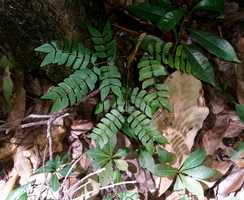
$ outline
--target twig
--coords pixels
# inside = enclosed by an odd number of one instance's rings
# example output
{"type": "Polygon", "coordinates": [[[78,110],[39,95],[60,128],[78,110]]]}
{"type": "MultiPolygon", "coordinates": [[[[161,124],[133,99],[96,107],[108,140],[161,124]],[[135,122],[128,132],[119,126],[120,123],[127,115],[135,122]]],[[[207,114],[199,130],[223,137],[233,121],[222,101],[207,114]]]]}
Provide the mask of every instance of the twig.
{"type": "Polygon", "coordinates": [[[64,184],[68,177],[71,172],[76,165],[80,160],[81,157],[77,159],[71,166],[66,175],[60,188],[60,189],[63,188],[64,184]]]}
{"type": "MultiPolygon", "coordinates": [[[[101,187],[98,189],[99,191],[104,190],[111,188],[114,188],[116,186],[129,184],[133,184],[137,183],[135,180],[133,181],[126,181],[113,184],[107,186],[101,187]]],[[[85,197],[88,196],[93,193],[97,191],[98,190],[93,190],[89,192],[84,194],[77,198],[73,199],[74,200],[81,200],[85,197]]]]}
{"type": "Polygon", "coordinates": [[[141,33],[138,32],[124,27],[116,24],[112,24],[112,26],[113,26],[127,32],[137,36],[141,34],[141,33]]]}
{"type": "Polygon", "coordinates": [[[70,186],[72,187],[68,190],[71,191],[77,188],[79,184],[80,184],[85,180],[90,177],[94,175],[99,174],[105,170],[105,168],[101,168],[103,169],[100,169],[92,173],[91,173],[84,177],[79,181],[72,186],[70,186]]]}

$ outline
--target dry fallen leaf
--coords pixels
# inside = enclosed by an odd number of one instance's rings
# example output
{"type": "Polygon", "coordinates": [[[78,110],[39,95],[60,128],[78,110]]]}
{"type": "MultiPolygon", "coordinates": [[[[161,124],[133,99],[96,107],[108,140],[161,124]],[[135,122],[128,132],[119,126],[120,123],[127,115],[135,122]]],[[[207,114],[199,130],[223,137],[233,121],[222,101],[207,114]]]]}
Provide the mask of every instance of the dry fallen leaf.
{"type": "MultiPolygon", "coordinates": [[[[168,77],[165,83],[169,86],[169,99],[171,104],[173,108],[173,113],[168,113],[162,112],[156,116],[155,121],[159,129],[164,135],[167,139],[169,143],[165,148],[170,152],[177,154],[177,162],[173,165],[178,168],[182,161],[190,152],[194,142],[196,135],[201,128],[209,112],[209,109],[205,105],[205,101],[203,95],[203,91],[201,82],[192,76],[177,71],[168,77]]],[[[158,189],[159,191],[159,195],[162,195],[169,187],[172,180],[168,178],[162,178],[158,189]]]]}
{"type": "Polygon", "coordinates": [[[217,193],[216,195],[221,197],[226,196],[230,193],[234,192],[241,188],[244,182],[244,169],[240,169],[236,171],[227,176],[218,186],[217,193]]]}

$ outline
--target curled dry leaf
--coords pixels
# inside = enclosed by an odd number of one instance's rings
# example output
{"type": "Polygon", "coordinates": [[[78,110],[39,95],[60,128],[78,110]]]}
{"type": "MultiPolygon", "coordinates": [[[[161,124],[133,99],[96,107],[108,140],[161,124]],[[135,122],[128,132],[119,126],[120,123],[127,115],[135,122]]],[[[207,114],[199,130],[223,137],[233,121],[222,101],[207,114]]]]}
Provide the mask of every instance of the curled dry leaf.
{"type": "Polygon", "coordinates": [[[217,192],[216,192],[218,197],[224,197],[231,193],[236,191],[240,189],[242,186],[244,182],[244,169],[241,169],[232,173],[223,180],[218,186],[217,192]]]}
{"type": "Polygon", "coordinates": [[[212,129],[206,131],[203,136],[202,141],[204,148],[207,154],[211,155],[212,154],[219,148],[227,150],[225,145],[224,145],[222,141],[224,137],[229,137],[229,138],[238,136],[244,129],[244,125],[237,116],[234,112],[223,112],[225,113],[221,113],[216,116],[216,120],[213,128],[210,128],[212,129]]]}
{"type": "Polygon", "coordinates": [[[169,88],[169,99],[171,104],[173,108],[173,113],[162,113],[157,116],[155,120],[160,130],[164,133],[168,140],[174,151],[181,159],[188,153],[189,153],[193,145],[195,136],[201,127],[209,112],[209,109],[205,105],[203,94],[202,86],[201,82],[192,76],[177,71],[167,78],[166,83],[169,88]]]}
{"type": "MultiPolygon", "coordinates": [[[[155,121],[157,125],[160,130],[166,137],[169,143],[166,145],[166,149],[170,152],[177,154],[177,160],[174,167],[179,167],[179,166],[188,153],[189,154],[194,143],[194,140],[197,133],[201,128],[209,112],[209,109],[205,105],[205,101],[203,95],[202,85],[201,82],[192,76],[177,71],[167,78],[166,83],[169,88],[169,99],[171,104],[173,108],[173,113],[167,113],[161,112],[156,116],[155,121]]],[[[172,180],[167,178],[163,178],[159,188],[159,195],[162,195],[169,187],[172,180]]]]}

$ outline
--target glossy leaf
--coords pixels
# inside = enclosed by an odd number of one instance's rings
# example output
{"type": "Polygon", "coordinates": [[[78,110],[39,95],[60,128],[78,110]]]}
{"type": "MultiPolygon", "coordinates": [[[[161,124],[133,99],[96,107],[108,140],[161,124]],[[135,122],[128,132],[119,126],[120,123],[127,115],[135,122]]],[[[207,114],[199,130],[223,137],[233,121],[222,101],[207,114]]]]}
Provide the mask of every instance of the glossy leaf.
{"type": "Polygon", "coordinates": [[[177,173],[177,169],[174,168],[168,165],[164,164],[156,164],[154,169],[154,173],[153,174],[160,177],[167,176],[175,176],[177,173]]]}
{"type": "Polygon", "coordinates": [[[178,25],[184,14],[184,11],[181,9],[175,9],[177,10],[173,10],[166,13],[165,14],[158,22],[157,25],[161,31],[166,32],[167,32],[173,29],[177,25],[178,25]]]}
{"type": "Polygon", "coordinates": [[[192,152],[186,159],[183,163],[180,169],[181,172],[185,170],[194,168],[202,164],[205,158],[205,152],[201,150],[197,150],[197,151],[192,152]]]}
{"type": "Polygon", "coordinates": [[[234,160],[242,158],[244,154],[244,142],[242,142],[236,147],[238,148],[235,148],[231,154],[231,160],[234,160]]]}
{"type": "Polygon", "coordinates": [[[191,66],[192,66],[191,73],[196,77],[201,80],[206,82],[214,86],[215,84],[214,72],[212,64],[209,61],[207,57],[203,55],[203,53],[196,48],[192,46],[184,46],[184,48],[191,66]]]}
{"type": "Polygon", "coordinates": [[[160,162],[163,163],[169,163],[173,161],[174,159],[174,155],[171,153],[160,147],[159,146],[157,150],[158,152],[158,157],[160,162]]]}
{"type": "Polygon", "coordinates": [[[108,162],[104,167],[105,167],[105,170],[99,174],[99,183],[103,186],[107,185],[111,183],[112,183],[113,177],[113,172],[112,161],[108,162]]]}
{"type": "Polygon", "coordinates": [[[114,160],[116,166],[119,170],[123,171],[127,171],[128,169],[128,164],[125,160],[119,159],[115,159],[117,160],[114,160]]]}
{"type": "Polygon", "coordinates": [[[188,175],[194,178],[199,179],[207,179],[211,177],[215,174],[215,171],[212,169],[206,166],[202,165],[199,166],[191,169],[185,170],[184,169],[183,173],[188,175]]]}
{"type": "Polygon", "coordinates": [[[192,9],[195,10],[206,10],[219,12],[221,14],[225,13],[224,12],[224,0],[202,0],[192,9]]]}
{"type": "Polygon", "coordinates": [[[56,192],[59,188],[59,182],[58,178],[56,174],[52,174],[50,182],[50,185],[53,191],[56,192]]]}
{"type": "Polygon", "coordinates": [[[27,200],[28,198],[26,190],[26,186],[28,185],[23,185],[25,186],[21,186],[10,192],[6,199],[7,200],[27,200]]]}
{"type": "Polygon", "coordinates": [[[183,184],[181,178],[180,180],[180,176],[177,176],[174,186],[174,191],[180,191],[185,189],[185,186],[183,184]]]}
{"type": "Polygon", "coordinates": [[[129,10],[132,14],[141,19],[153,22],[153,23],[157,23],[160,18],[164,17],[165,12],[166,14],[167,9],[164,7],[147,3],[138,3],[140,4],[135,4],[129,7],[129,10]]]}
{"type": "Polygon", "coordinates": [[[199,31],[197,31],[190,29],[189,30],[191,34],[201,46],[205,48],[208,51],[218,57],[224,60],[234,62],[240,62],[239,59],[238,59],[234,49],[230,43],[226,40],[222,38],[221,38],[214,34],[209,32],[199,31]]]}
{"type": "Polygon", "coordinates": [[[141,166],[142,167],[149,170],[149,171],[153,173],[155,169],[155,163],[152,156],[148,151],[142,150],[141,149],[139,156],[139,162],[141,166]]]}
{"type": "Polygon", "coordinates": [[[188,176],[180,175],[180,178],[184,186],[188,191],[194,195],[195,195],[199,197],[203,197],[204,193],[203,189],[200,183],[192,178],[188,176]]]}
{"type": "Polygon", "coordinates": [[[235,106],[235,110],[241,121],[244,122],[244,104],[236,104],[235,106]]]}
{"type": "Polygon", "coordinates": [[[10,106],[11,102],[11,99],[13,91],[13,82],[11,78],[11,74],[8,66],[5,67],[5,71],[4,73],[2,86],[3,88],[2,87],[3,91],[3,95],[5,99],[10,106]]]}

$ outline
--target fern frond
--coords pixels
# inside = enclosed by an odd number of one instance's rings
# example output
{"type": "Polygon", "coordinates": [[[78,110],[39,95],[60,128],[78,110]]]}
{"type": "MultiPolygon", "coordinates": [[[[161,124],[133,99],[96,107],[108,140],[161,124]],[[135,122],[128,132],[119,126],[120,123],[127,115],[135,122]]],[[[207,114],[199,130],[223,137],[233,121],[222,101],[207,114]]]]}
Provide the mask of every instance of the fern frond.
{"type": "Polygon", "coordinates": [[[90,26],[89,25],[88,30],[91,36],[91,38],[94,44],[94,49],[95,47],[97,57],[102,58],[106,58],[111,61],[111,60],[115,60],[116,56],[116,43],[114,39],[113,38],[111,26],[110,22],[107,22],[102,31],[103,32],[100,32],[96,29],[90,26]]]}
{"type": "Polygon", "coordinates": [[[169,65],[171,67],[186,73],[191,73],[192,70],[190,69],[192,68],[191,65],[184,49],[184,46],[180,44],[180,45],[177,46],[176,51],[174,56],[170,51],[172,49],[173,45],[173,44],[169,42],[170,43],[166,43],[163,47],[162,56],[162,63],[169,65]]]}
{"type": "Polygon", "coordinates": [[[157,129],[152,120],[147,117],[143,112],[139,110],[133,109],[128,118],[127,119],[127,131],[125,131],[128,135],[128,132],[130,137],[137,138],[145,147],[149,147],[152,146],[154,142],[161,144],[163,144],[167,141],[166,140],[157,129]]]}
{"type": "Polygon", "coordinates": [[[152,86],[156,84],[156,77],[164,76],[168,74],[167,73],[163,65],[161,65],[160,61],[156,60],[143,60],[138,63],[139,72],[139,80],[143,82],[142,84],[142,88],[145,89],[152,86]]]}
{"type": "Polygon", "coordinates": [[[137,108],[141,110],[141,111],[147,115],[147,117],[152,118],[153,112],[151,106],[150,107],[151,102],[149,100],[151,99],[147,97],[149,95],[147,91],[143,90],[139,91],[139,88],[134,88],[131,94],[131,95],[130,99],[132,104],[137,108]]]}
{"type": "Polygon", "coordinates": [[[96,58],[95,54],[91,53],[88,49],[84,47],[79,43],[66,44],[62,49],[61,45],[58,42],[54,41],[53,42],[47,43],[44,44],[39,47],[36,48],[35,51],[43,53],[46,53],[46,55],[42,62],[40,66],[44,66],[50,64],[65,65],[74,69],[79,69],[87,67],[88,63],[92,63],[94,64],[96,60],[96,58]]]}
{"type": "Polygon", "coordinates": [[[169,90],[167,86],[168,85],[162,84],[156,84],[155,86],[155,90],[149,93],[145,98],[146,101],[149,102],[153,113],[154,113],[160,108],[164,108],[168,111],[170,111],[172,110],[171,105],[168,99],[169,97],[169,93],[168,95],[169,90]]]}
{"type": "Polygon", "coordinates": [[[101,100],[104,101],[105,99],[109,94],[111,92],[117,96],[118,98],[122,99],[122,85],[120,80],[121,76],[116,66],[112,64],[111,64],[107,66],[102,66],[100,69],[100,77],[99,75],[100,83],[100,90],[101,100]]]}
{"type": "Polygon", "coordinates": [[[87,93],[95,88],[95,84],[97,81],[97,76],[95,72],[97,70],[93,69],[93,70],[86,68],[78,70],[77,70],[63,81],[63,82],[59,83],[58,86],[50,88],[48,91],[42,98],[45,99],[53,100],[54,102],[53,106],[52,107],[52,112],[54,112],[67,107],[75,104],[79,102],[83,97],[87,95],[87,93]]]}
{"type": "Polygon", "coordinates": [[[98,145],[102,148],[108,143],[110,139],[113,135],[117,134],[118,130],[120,130],[122,127],[125,121],[125,119],[120,110],[118,109],[113,109],[103,117],[97,125],[96,128],[93,129],[91,134],[90,135],[91,138],[95,140],[98,145]]]}

